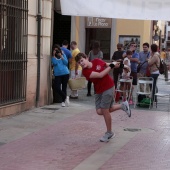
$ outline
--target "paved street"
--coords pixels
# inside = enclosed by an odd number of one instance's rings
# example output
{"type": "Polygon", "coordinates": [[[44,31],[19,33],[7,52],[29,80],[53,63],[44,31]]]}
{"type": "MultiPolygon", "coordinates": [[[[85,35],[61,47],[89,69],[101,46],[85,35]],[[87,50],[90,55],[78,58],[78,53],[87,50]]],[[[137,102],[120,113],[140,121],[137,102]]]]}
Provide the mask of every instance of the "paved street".
{"type": "MultiPolygon", "coordinates": [[[[157,109],[155,108],[150,110],[141,108],[132,109],[132,117],[128,118],[126,114],[122,111],[117,111],[112,114],[113,131],[115,132],[116,136],[107,143],[103,143],[99,142],[99,138],[105,133],[105,126],[103,118],[104,117],[96,115],[94,107],[94,95],[91,97],[86,97],[86,88],[80,92],[78,100],[71,100],[71,103],[69,107],[62,108],[59,104],[55,104],[41,108],[37,108],[14,116],[5,117],[0,119],[0,170],[99,170],[170,170],[170,114],[168,111],[168,105],[160,105],[157,109]]],[[[170,93],[170,84],[164,81],[163,76],[159,76],[158,87],[160,92],[170,93]]],[[[166,102],[167,102],[167,99],[162,99],[166,102]]]]}

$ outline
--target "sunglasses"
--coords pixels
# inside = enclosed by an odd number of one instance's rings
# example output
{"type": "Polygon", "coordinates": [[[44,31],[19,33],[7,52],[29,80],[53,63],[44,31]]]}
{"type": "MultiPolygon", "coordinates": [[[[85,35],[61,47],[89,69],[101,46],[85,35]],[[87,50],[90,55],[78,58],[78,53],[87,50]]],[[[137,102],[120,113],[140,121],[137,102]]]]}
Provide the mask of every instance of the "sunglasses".
{"type": "Polygon", "coordinates": [[[136,47],[136,45],[131,45],[131,47],[136,47]]]}

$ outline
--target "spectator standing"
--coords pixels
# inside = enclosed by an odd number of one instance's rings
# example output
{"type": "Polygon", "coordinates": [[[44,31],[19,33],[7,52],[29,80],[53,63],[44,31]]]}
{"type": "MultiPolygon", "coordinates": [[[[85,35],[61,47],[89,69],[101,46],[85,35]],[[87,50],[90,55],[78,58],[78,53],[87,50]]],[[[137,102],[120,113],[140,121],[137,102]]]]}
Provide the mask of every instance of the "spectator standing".
{"type": "MultiPolygon", "coordinates": [[[[130,79],[131,69],[131,65],[130,60],[132,56],[132,51],[128,50],[126,53],[126,57],[125,57],[123,62],[124,66],[122,76],[123,79],[130,79]]],[[[123,85],[123,92],[124,90],[123,95],[123,101],[126,101],[127,100],[126,91],[129,91],[129,96],[128,94],[129,98],[129,104],[133,104],[132,95],[133,86],[132,88],[131,85],[132,87],[131,83],[128,82],[124,82],[123,85]],[[131,91],[130,93],[130,89],[132,89],[131,91]]]]}
{"type": "Polygon", "coordinates": [[[137,67],[139,59],[139,55],[136,51],[136,48],[137,46],[135,42],[132,42],[130,45],[130,51],[132,51],[133,55],[132,53],[132,58],[130,58],[131,66],[131,75],[133,78],[133,85],[137,85],[137,67]]]}
{"type": "MultiPolygon", "coordinates": [[[[124,53],[123,49],[123,45],[119,43],[117,45],[117,51],[115,51],[112,57],[112,61],[116,61],[122,63],[123,63],[123,53],[124,53]]],[[[122,74],[123,70],[122,68],[114,68],[113,71],[113,77],[115,85],[115,88],[117,88],[118,77],[122,74]]]]}
{"type": "Polygon", "coordinates": [[[68,65],[68,61],[66,56],[62,51],[59,46],[55,46],[53,49],[53,56],[51,60],[53,67],[55,79],[55,86],[57,93],[61,96],[62,100],[62,102],[61,106],[64,107],[69,105],[69,97],[67,95],[67,85],[69,78],[69,71],[67,65],[68,65]]]}
{"type": "MultiPolygon", "coordinates": [[[[72,51],[72,58],[70,64],[71,78],[77,78],[81,77],[82,72],[82,68],[77,62],[76,64],[75,58],[78,53],[80,53],[80,51],[77,46],[77,42],[76,41],[72,41],[70,44],[70,47],[72,51]]],[[[71,93],[70,98],[73,99],[78,99],[78,90],[72,90],[71,93]]]]}
{"type": "Polygon", "coordinates": [[[148,60],[148,64],[150,68],[151,75],[150,78],[151,76],[154,80],[152,90],[152,100],[153,102],[155,98],[155,102],[157,102],[157,98],[155,97],[154,99],[155,92],[158,92],[158,88],[156,86],[157,80],[160,73],[159,74],[159,69],[158,69],[160,65],[160,54],[156,51],[158,50],[158,46],[156,44],[152,44],[151,47],[151,55],[149,59],[148,60]]]}
{"type": "Polygon", "coordinates": [[[68,67],[69,69],[69,64],[71,61],[72,56],[71,52],[68,48],[69,43],[68,42],[67,40],[64,40],[62,44],[61,50],[63,51],[66,56],[68,60],[68,67]]]}
{"type": "MultiPolygon", "coordinates": [[[[103,53],[100,49],[100,43],[98,41],[94,41],[92,45],[92,50],[89,52],[88,57],[89,61],[91,61],[96,58],[101,59],[103,59],[103,53]]],[[[90,81],[88,81],[87,87],[88,93],[87,91],[87,96],[91,96],[91,88],[92,82],[90,81]]]]}
{"type": "Polygon", "coordinates": [[[137,62],[141,65],[142,65],[138,74],[138,78],[141,77],[146,77],[146,72],[148,65],[147,59],[148,60],[150,56],[149,46],[149,42],[148,44],[147,42],[143,44],[143,52],[142,50],[139,54],[139,62],[137,62]]]}

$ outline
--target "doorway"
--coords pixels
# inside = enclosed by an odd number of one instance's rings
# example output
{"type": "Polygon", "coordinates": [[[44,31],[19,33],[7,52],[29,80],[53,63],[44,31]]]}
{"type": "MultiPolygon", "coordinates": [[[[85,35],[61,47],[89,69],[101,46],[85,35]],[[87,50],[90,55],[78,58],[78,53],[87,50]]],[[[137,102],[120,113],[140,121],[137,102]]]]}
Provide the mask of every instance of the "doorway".
{"type": "Polygon", "coordinates": [[[62,45],[63,40],[68,40],[66,41],[70,42],[71,32],[71,16],[65,16],[60,14],[55,11],[54,12],[54,20],[53,35],[53,44],[57,44],[62,45]]]}
{"type": "Polygon", "coordinates": [[[91,49],[91,45],[94,40],[96,40],[100,42],[100,46],[101,50],[103,53],[103,59],[106,60],[110,60],[110,51],[111,35],[111,29],[109,28],[86,28],[86,44],[85,51],[87,55],[91,49]]]}

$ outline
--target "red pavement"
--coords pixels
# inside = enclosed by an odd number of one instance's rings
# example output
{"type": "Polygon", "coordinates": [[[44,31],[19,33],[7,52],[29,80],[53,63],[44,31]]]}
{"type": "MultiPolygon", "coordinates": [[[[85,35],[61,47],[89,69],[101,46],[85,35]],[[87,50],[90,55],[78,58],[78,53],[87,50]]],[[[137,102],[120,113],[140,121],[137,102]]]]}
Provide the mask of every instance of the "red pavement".
{"type": "MultiPolygon", "coordinates": [[[[71,170],[96,151],[108,143],[100,143],[99,139],[105,131],[105,125],[102,117],[97,115],[94,110],[90,110],[87,112],[83,112],[73,117],[64,120],[37,132],[20,139],[7,144],[0,147],[0,170],[71,170]]],[[[131,140],[113,155],[100,169],[103,170],[170,170],[170,118],[167,112],[162,112],[142,111],[132,110],[132,117],[128,118],[124,112],[120,111],[115,112],[112,116],[114,129],[116,136],[115,138],[119,138],[121,134],[119,129],[130,128],[144,128],[153,132],[145,133],[140,132],[131,140]]]]}

